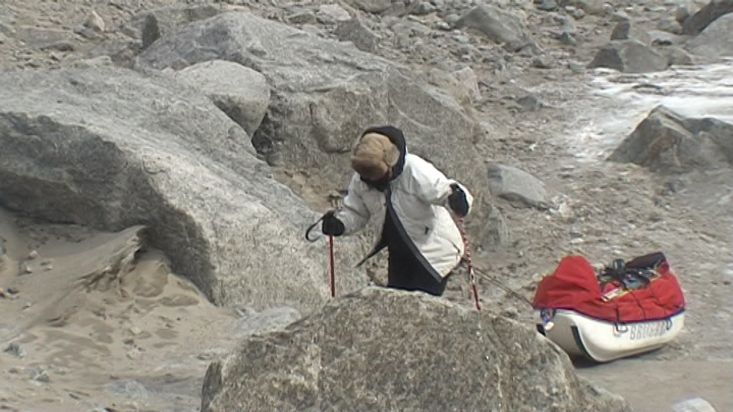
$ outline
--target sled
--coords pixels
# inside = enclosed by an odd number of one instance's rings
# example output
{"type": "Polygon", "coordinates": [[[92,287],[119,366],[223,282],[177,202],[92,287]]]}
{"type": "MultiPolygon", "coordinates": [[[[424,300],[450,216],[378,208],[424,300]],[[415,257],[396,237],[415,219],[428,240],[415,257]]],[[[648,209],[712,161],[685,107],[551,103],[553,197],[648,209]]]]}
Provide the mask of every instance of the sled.
{"type": "Polygon", "coordinates": [[[660,348],[674,339],[682,329],[684,324],[684,311],[663,319],[642,322],[616,323],[595,319],[571,310],[558,309],[549,314],[538,314],[543,321],[538,324],[538,331],[555,343],[570,355],[578,357],[585,357],[600,363],[649,352],[660,348]]]}
{"type": "Polygon", "coordinates": [[[578,256],[569,256],[562,259],[554,273],[542,279],[536,291],[533,304],[539,315],[538,331],[554,342],[570,355],[586,357],[597,362],[606,362],[659,349],[677,336],[684,326],[684,299],[682,291],[663,254],[655,253],[635,258],[628,262],[618,259],[598,273],[585,258],[578,256]]]}

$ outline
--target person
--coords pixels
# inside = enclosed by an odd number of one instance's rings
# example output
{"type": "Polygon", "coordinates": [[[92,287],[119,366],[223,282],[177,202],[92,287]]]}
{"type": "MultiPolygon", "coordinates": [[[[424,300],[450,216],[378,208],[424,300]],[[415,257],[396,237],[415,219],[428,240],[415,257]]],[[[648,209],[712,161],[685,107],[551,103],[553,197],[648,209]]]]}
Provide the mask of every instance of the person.
{"type": "Polygon", "coordinates": [[[443,294],[450,273],[460,262],[464,253],[464,244],[459,230],[450,212],[461,218],[469,213],[473,197],[462,184],[448,178],[428,161],[407,151],[405,139],[401,130],[392,126],[371,127],[363,132],[353,150],[351,158],[351,164],[354,172],[341,208],[327,212],[322,219],[322,232],[327,235],[337,236],[354,234],[366,226],[372,218],[382,227],[381,234],[373,249],[357,266],[361,264],[384,248],[388,249],[388,287],[412,291],[416,290],[439,296],[443,294]]]}

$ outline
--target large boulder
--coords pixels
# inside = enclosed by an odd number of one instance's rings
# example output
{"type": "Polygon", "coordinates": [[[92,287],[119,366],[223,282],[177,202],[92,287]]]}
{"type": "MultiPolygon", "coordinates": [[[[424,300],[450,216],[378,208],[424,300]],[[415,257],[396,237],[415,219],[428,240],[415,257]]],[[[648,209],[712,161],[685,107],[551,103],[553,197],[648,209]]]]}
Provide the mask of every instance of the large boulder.
{"type": "Polygon", "coordinates": [[[130,22],[123,27],[123,32],[141,42],[143,48],[146,48],[163,35],[174,31],[179,27],[194,21],[208,18],[218,14],[222,11],[219,8],[211,5],[198,5],[189,7],[173,6],[163,7],[144,11],[137,14],[131,18],[130,22]]]}
{"type": "MultiPolygon", "coordinates": [[[[114,232],[138,224],[149,226],[149,242],[169,255],[174,271],[191,279],[214,302],[226,305],[246,305],[256,309],[285,305],[307,310],[319,306],[326,297],[327,283],[322,244],[312,245],[302,240],[303,230],[315,217],[289,189],[275,181],[267,164],[257,159],[247,134],[204,96],[168,78],[144,76],[132,71],[114,68],[11,72],[0,74],[0,204],[53,222],[71,222],[114,232]]],[[[340,291],[356,285],[348,276],[339,277],[340,291]]]]}
{"type": "Polygon", "coordinates": [[[238,123],[250,136],[256,131],[264,117],[270,101],[270,90],[266,78],[260,73],[237,63],[227,61],[215,60],[192,65],[174,73],[176,79],[201,90],[222,110],[233,120],[238,123]]]}
{"type": "Polygon", "coordinates": [[[541,209],[545,209],[549,208],[550,202],[543,182],[532,175],[520,169],[510,166],[494,163],[488,164],[488,173],[489,187],[492,195],[509,201],[520,207],[533,207],[541,209]]]}
{"type": "Polygon", "coordinates": [[[474,170],[481,162],[472,140],[479,130],[478,123],[464,112],[460,105],[446,94],[412,77],[410,71],[377,56],[360,51],[351,44],[328,39],[244,12],[232,12],[190,24],[175,33],[163,37],[139,56],[139,66],[157,69],[173,68],[180,69],[200,62],[217,59],[233,61],[258,71],[267,78],[272,90],[271,104],[261,126],[252,138],[254,146],[271,164],[286,168],[307,170],[310,175],[335,186],[343,185],[349,174],[349,153],[358,134],[368,126],[389,123],[404,129],[409,151],[429,158],[441,169],[477,189],[485,182],[474,170]]]}
{"type": "Polygon", "coordinates": [[[605,412],[630,410],[625,401],[578,379],[566,354],[531,328],[485,311],[481,312],[424,294],[374,288],[366,289],[331,303],[315,314],[291,325],[281,332],[254,337],[244,341],[233,354],[209,366],[203,386],[202,412],[212,412],[241,410],[320,411],[324,410],[427,411],[552,411],[561,412],[588,411],[605,412]]]}
{"type": "MultiPolygon", "coordinates": [[[[716,20],[722,16],[729,13],[733,13],[733,0],[713,0],[696,13],[685,20],[682,29],[682,34],[691,35],[695,35],[702,32],[707,27],[716,20]]],[[[729,31],[727,39],[730,40],[730,33],[729,31]]]]}
{"type": "Polygon", "coordinates": [[[465,28],[475,30],[483,34],[496,43],[503,44],[508,49],[514,51],[525,47],[533,43],[526,24],[523,18],[513,13],[492,5],[484,4],[475,7],[455,23],[455,28],[465,28]]]}
{"type": "Polygon", "coordinates": [[[708,26],[697,36],[689,41],[687,45],[688,50],[697,55],[715,59],[725,56],[733,56],[733,13],[729,13],[719,18],[708,26]]]}
{"type": "Polygon", "coordinates": [[[608,43],[599,50],[593,60],[588,67],[591,68],[601,67],[614,69],[621,72],[636,73],[652,72],[665,70],[669,65],[668,59],[658,52],[636,40],[616,40],[608,43]]]}
{"type": "Polygon", "coordinates": [[[697,169],[702,170],[733,166],[733,125],[713,118],[694,119],[686,118],[662,106],[657,106],[615,150],[608,159],[612,161],[635,163],[660,172],[685,172],[697,169]]]}

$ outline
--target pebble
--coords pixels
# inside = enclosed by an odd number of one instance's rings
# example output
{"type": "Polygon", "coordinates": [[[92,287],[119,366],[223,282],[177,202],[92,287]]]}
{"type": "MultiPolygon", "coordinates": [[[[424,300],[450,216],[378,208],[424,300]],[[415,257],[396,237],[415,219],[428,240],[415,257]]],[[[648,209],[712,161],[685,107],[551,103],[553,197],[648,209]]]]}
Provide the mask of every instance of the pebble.
{"type": "Polygon", "coordinates": [[[36,250],[33,250],[29,253],[28,258],[29,260],[33,260],[37,258],[38,258],[39,254],[36,250]]]}
{"type": "Polygon", "coordinates": [[[22,275],[27,274],[31,274],[33,271],[30,266],[26,263],[22,263],[20,266],[20,274],[22,275]]]}
{"type": "Polygon", "coordinates": [[[84,23],[84,26],[98,32],[105,32],[105,22],[101,17],[96,11],[92,11],[89,15],[84,23]]]}
{"type": "Polygon", "coordinates": [[[25,352],[19,344],[15,342],[13,342],[8,345],[4,350],[5,353],[8,353],[19,358],[22,358],[26,356],[25,352]]]}

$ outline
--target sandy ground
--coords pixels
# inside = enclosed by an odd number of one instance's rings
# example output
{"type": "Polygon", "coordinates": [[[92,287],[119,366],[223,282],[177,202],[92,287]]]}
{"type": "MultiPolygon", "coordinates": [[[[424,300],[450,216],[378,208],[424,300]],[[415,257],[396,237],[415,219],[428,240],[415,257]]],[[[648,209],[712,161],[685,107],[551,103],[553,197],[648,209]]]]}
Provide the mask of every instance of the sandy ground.
{"type": "Polygon", "coordinates": [[[4,253],[0,258],[0,287],[5,292],[0,302],[0,374],[0,410],[23,411],[78,411],[82,410],[153,411],[183,411],[199,410],[201,385],[206,367],[212,358],[225,352],[238,338],[237,316],[229,311],[213,306],[188,282],[169,272],[165,257],[155,251],[144,249],[143,228],[133,227],[118,233],[99,233],[76,226],[39,224],[0,210],[0,244],[4,253]]]}

